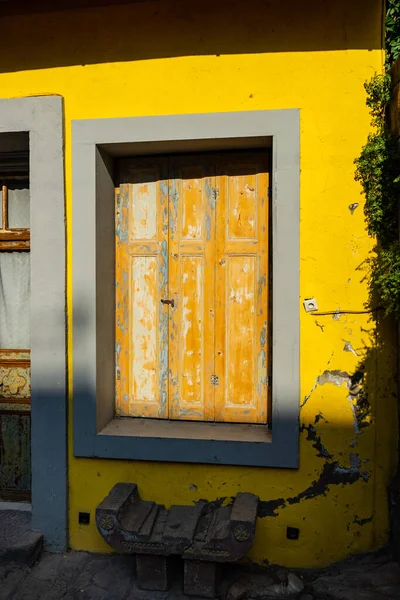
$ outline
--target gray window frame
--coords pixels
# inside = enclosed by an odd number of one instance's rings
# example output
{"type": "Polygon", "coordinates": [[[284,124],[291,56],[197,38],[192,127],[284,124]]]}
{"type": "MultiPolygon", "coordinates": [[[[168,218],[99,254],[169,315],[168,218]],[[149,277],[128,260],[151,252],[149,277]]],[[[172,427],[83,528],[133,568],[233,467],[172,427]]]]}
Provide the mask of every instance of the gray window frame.
{"type": "Polygon", "coordinates": [[[76,120],[72,123],[73,199],[73,430],[75,456],[161,461],[298,468],[300,383],[299,368],[299,237],[300,111],[296,109],[280,110],[106,119],[76,120]],[[115,294],[114,237],[114,194],[113,165],[116,157],[165,152],[191,151],[262,146],[272,142],[272,269],[273,276],[272,309],[272,440],[204,439],[189,437],[170,438],[157,435],[109,435],[106,427],[114,419],[115,383],[114,348],[115,342],[114,319],[115,294]]]}

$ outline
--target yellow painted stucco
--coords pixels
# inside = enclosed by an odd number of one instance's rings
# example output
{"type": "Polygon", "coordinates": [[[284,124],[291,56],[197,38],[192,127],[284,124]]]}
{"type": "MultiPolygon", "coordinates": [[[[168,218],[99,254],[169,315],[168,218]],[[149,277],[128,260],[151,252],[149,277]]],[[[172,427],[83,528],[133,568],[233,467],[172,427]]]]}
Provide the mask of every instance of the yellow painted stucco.
{"type": "MultiPolygon", "coordinates": [[[[0,97],[58,94],[64,98],[68,265],[68,317],[71,322],[72,307],[71,298],[71,121],[76,119],[297,108],[301,110],[301,290],[299,300],[315,296],[321,311],[362,311],[367,297],[364,263],[373,245],[366,235],[359,185],[354,182],[354,161],[370,129],[363,82],[382,69],[382,0],[329,0],[249,2],[162,0],[155,2],[0,18],[3,51],[0,60],[0,97]],[[348,206],[359,202],[352,215],[348,206]]],[[[395,362],[389,323],[377,337],[369,315],[315,316],[301,311],[301,424],[305,426],[300,435],[300,466],[298,470],[159,463],[74,458],[72,447],[72,401],[69,412],[69,520],[70,546],[75,549],[109,551],[95,528],[95,508],[117,481],[137,482],[142,497],[164,503],[192,503],[199,499],[229,498],[241,490],[256,493],[263,503],[265,516],[258,521],[256,540],[249,558],[258,562],[272,562],[290,566],[324,565],[343,556],[377,547],[387,541],[387,487],[396,459],[396,406],[393,394],[395,362]],[[368,398],[371,409],[361,433],[356,433],[349,392],[340,374],[323,384],[316,381],[326,370],[354,373],[363,362],[365,366],[368,398]],[[320,477],[337,464],[338,484],[320,477]],[[286,538],[287,526],[300,528],[299,540],[292,541],[286,538]],[[90,525],[78,525],[78,511],[91,512],[90,525]],[[343,485],[340,468],[355,482],[343,485]]],[[[69,349],[69,374],[73,358],[69,349]]]]}

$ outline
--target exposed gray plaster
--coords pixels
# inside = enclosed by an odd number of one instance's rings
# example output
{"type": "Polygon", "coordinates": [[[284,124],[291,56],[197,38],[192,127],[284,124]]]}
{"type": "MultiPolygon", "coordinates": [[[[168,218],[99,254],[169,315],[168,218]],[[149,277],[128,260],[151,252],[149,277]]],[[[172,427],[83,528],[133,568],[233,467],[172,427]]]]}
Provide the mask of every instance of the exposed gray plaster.
{"type": "Polygon", "coordinates": [[[328,383],[333,384],[340,387],[344,384],[348,385],[349,380],[350,376],[347,372],[338,370],[325,370],[323,374],[318,377],[317,380],[318,385],[324,385],[328,383]]]}
{"type": "MultiPolygon", "coordinates": [[[[341,388],[344,384],[349,391],[347,398],[351,408],[353,416],[354,433],[360,434],[362,428],[369,424],[365,418],[369,413],[369,405],[368,400],[360,384],[363,378],[362,372],[357,372],[352,376],[348,372],[339,370],[330,370],[326,369],[320,376],[318,376],[314,385],[310,392],[305,398],[300,408],[303,408],[319,385],[331,384],[341,388]]],[[[315,420],[316,424],[323,415],[316,415],[315,420]]],[[[356,441],[352,440],[351,444],[355,445],[356,441]]]]}
{"type": "Polygon", "coordinates": [[[359,204],[360,203],[353,203],[349,205],[349,209],[352,216],[357,208],[358,208],[359,204]]]}
{"type": "Polygon", "coordinates": [[[352,345],[349,341],[345,341],[345,344],[343,349],[344,351],[353,353],[355,356],[359,356],[358,355],[356,351],[352,346],[352,345]]]}

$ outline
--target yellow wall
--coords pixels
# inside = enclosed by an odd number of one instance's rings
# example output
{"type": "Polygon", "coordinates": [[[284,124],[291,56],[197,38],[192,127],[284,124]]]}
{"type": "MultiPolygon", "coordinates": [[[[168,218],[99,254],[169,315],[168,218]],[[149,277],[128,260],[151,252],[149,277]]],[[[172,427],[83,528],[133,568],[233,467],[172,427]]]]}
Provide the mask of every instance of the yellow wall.
{"type": "MultiPolygon", "coordinates": [[[[301,108],[301,298],[316,296],[321,311],[363,310],[367,295],[363,264],[372,246],[365,232],[360,188],[353,180],[353,159],[357,156],[369,130],[369,118],[365,104],[364,81],[382,69],[381,0],[296,1],[246,2],[219,0],[178,1],[162,0],[123,6],[1,18],[0,97],[12,97],[43,94],[61,94],[65,100],[66,176],[68,228],[68,267],[69,319],[71,314],[71,119],[294,108],[301,108]],[[349,205],[357,202],[361,205],[351,214],[349,205]]],[[[99,551],[109,550],[95,529],[94,509],[117,481],[137,481],[142,497],[164,503],[191,503],[201,498],[231,497],[241,490],[259,494],[264,517],[259,519],[256,540],[250,558],[293,566],[322,565],[351,553],[367,550],[385,542],[387,533],[386,487],[396,459],[395,400],[392,393],[394,357],[389,325],[378,336],[368,315],[314,316],[301,310],[301,412],[300,467],[297,471],[257,468],[136,462],[73,458],[70,442],[69,471],[70,499],[70,541],[72,548],[99,551]],[[370,412],[361,434],[354,431],[354,418],[345,383],[315,382],[326,369],[353,373],[364,363],[370,412]],[[286,526],[298,527],[301,535],[297,541],[286,540],[286,526]],[[78,510],[92,513],[90,526],[78,525],[78,510]]]]}

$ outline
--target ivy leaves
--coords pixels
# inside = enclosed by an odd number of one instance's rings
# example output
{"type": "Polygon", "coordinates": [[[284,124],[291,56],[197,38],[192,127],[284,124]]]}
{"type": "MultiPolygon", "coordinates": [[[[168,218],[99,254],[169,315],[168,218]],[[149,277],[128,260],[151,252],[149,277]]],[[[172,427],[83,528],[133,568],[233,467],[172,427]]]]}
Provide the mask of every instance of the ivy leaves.
{"type": "Polygon", "coordinates": [[[391,66],[396,59],[400,56],[400,0],[387,0],[386,24],[386,64],[387,70],[391,66]]]}
{"type": "Polygon", "coordinates": [[[356,166],[355,179],[360,182],[365,196],[364,212],[369,236],[377,237],[378,243],[375,256],[369,261],[370,271],[370,302],[378,297],[387,314],[394,314],[400,318],[400,259],[398,203],[400,196],[400,154],[396,138],[387,128],[385,116],[391,97],[391,81],[389,75],[376,75],[364,85],[367,93],[367,106],[369,107],[375,132],[369,135],[359,157],[354,161],[356,166]]]}

